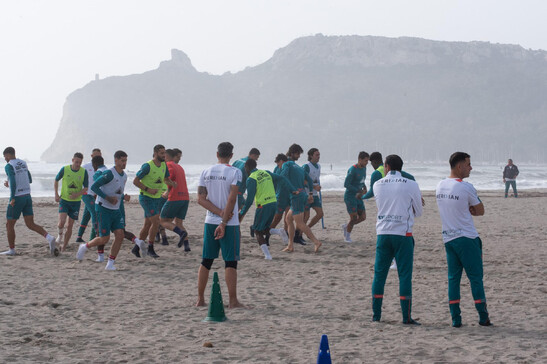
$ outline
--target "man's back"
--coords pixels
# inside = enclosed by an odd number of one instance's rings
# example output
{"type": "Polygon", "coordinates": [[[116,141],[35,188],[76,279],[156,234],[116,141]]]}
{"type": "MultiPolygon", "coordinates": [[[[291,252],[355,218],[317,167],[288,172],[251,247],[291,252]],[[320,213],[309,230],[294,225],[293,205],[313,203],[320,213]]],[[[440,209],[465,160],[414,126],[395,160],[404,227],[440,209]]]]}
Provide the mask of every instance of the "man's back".
{"type": "MultiPolygon", "coordinates": [[[[207,188],[207,199],[220,209],[224,209],[226,207],[230,190],[232,185],[237,185],[242,179],[241,170],[226,164],[216,164],[203,171],[200,177],[199,185],[207,188]]],[[[222,220],[221,217],[207,210],[206,222],[210,224],[220,224],[222,220]]],[[[233,217],[228,221],[227,225],[239,225],[237,203],[233,211],[233,217]]]]}

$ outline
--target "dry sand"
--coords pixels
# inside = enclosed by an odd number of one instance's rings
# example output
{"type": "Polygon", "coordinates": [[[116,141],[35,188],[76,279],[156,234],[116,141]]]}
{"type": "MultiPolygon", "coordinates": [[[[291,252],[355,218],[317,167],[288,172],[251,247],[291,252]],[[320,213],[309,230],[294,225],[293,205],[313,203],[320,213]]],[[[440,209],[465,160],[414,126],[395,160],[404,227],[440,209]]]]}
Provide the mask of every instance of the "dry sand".
{"type": "MultiPolygon", "coordinates": [[[[310,363],[316,361],[321,334],[328,334],[333,363],[401,362],[483,362],[538,363],[547,361],[547,288],[545,277],[547,254],[547,191],[522,191],[519,199],[504,199],[500,191],[480,193],[486,208],[486,216],[474,219],[484,244],[485,288],[493,327],[479,327],[467,277],[462,278],[462,313],[464,326],[459,329],[452,328],[447,301],[447,274],[445,254],[440,232],[441,226],[433,192],[424,192],[426,206],[423,217],[416,220],[415,233],[416,242],[413,287],[413,316],[423,324],[419,328],[401,325],[397,274],[392,270],[386,284],[382,322],[371,323],[371,289],[375,249],[375,203],[366,202],[368,219],[354,229],[352,245],[343,242],[340,226],[347,218],[341,193],[324,193],[325,229],[318,225],[313,229],[324,244],[319,255],[314,254],[312,246],[297,246],[293,254],[280,252],[284,245],[276,236],[271,239],[272,261],[265,261],[258,246],[248,234],[253,212],[249,213],[242,226],[242,260],[239,266],[239,297],[250,309],[226,309],[228,321],[221,323],[204,323],[208,308],[195,308],[197,271],[200,261],[204,210],[196,204],[193,196],[186,225],[190,233],[192,251],[188,254],[177,248],[175,236],[170,234],[171,245],[157,248],[160,259],[137,259],[130,254],[131,243],[125,242],[117,261],[118,272],[106,272],[103,263],[94,263],[95,253],[90,250],[81,264],[75,260],[76,242],[58,258],[48,257],[45,239],[26,229],[22,220],[17,225],[16,257],[0,257],[0,362],[49,362],[82,363],[120,362],[137,363],[159,362],[210,363],[238,362],[253,363],[310,363]],[[204,342],[212,342],[213,348],[203,347],[204,342]]],[[[52,233],[56,234],[57,207],[51,198],[34,200],[35,219],[52,233]]],[[[139,232],[143,210],[133,201],[127,205],[128,231],[139,232]]],[[[227,295],[222,261],[216,260],[212,270],[219,273],[225,304],[227,295]]],[[[3,227],[0,231],[2,250],[8,247],[3,227]]],[[[0,211],[5,211],[7,199],[0,200],[0,211]]],[[[206,291],[208,300],[213,274],[206,291]]]]}

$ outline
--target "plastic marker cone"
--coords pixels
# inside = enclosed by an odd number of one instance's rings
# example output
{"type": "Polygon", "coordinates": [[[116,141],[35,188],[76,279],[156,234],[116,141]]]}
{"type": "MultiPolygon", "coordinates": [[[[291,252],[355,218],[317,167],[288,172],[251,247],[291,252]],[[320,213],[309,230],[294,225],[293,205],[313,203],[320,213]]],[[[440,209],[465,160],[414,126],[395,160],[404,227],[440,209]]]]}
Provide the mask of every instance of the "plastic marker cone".
{"type": "Polygon", "coordinates": [[[208,321],[221,322],[227,320],[225,315],[222,297],[219,284],[218,273],[214,272],[212,289],[211,290],[211,294],[207,317],[202,321],[208,321]]]}
{"type": "Polygon", "coordinates": [[[327,335],[322,335],[319,350],[317,361],[317,364],[332,364],[330,352],[327,335]]]}

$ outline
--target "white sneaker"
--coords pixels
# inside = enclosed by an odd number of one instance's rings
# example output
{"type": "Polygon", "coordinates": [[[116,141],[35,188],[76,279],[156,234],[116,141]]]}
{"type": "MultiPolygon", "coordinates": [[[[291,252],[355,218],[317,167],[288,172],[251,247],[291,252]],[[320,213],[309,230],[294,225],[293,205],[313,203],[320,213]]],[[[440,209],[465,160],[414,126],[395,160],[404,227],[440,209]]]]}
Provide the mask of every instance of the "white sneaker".
{"type": "Polygon", "coordinates": [[[0,253],[0,255],[15,256],[15,250],[13,249],[8,249],[10,250],[0,253]]]}
{"type": "Polygon", "coordinates": [[[344,241],[347,243],[353,243],[353,242],[350,236],[350,233],[347,233],[345,236],[344,241]]]}
{"type": "Polygon", "coordinates": [[[116,267],[114,265],[114,261],[110,259],[109,259],[105,268],[105,270],[116,270],[116,267]]]}
{"type": "Polygon", "coordinates": [[[345,241],[347,242],[347,234],[348,236],[347,228],[347,224],[342,224],[341,226],[342,228],[344,240],[345,241]]]}
{"type": "Polygon", "coordinates": [[[104,254],[98,254],[98,256],[96,260],[94,261],[101,263],[99,262],[104,262],[104,254]]]}
{"type": "Polygon", "coordinates": [[[77,259],[81,261],[83,260],[85,252],[88,250],[85,243],[81,243],[83,244],[80,244],[78,251],[76,255],[77,259]]]}
{"type": "Polygon", "coordinates": [[[392,264],[389,269],[393,270],[397,269],[397,265],[395,259],[393,259],[392,262],[392,264]]]}

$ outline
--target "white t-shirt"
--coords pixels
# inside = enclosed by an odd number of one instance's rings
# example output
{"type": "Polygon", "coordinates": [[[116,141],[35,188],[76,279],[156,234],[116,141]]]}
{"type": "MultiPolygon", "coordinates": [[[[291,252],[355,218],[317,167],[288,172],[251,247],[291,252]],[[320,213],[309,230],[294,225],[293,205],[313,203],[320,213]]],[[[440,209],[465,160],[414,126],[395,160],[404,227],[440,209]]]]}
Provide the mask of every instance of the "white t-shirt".
{"type": "Polygon", "coordinates": [[[476,191],[472,184],[465,182],[460,179],[451,178],[447,178],[439,182],[436,189],[436,198],[442,223],[442,232],[444,244],[459,237],[465,237],[473,239],[478,237],[479,235],[474,225],[473,218],[469,210],[469,206],[475,206],[481,203],[476,191]]]}
{"type": "MultiPolygon", "coordinates": [[[[225,164],[216,164],[203,171],[200,177],[198,186],[207,188],[207,199],[217,207],[222,210],[226,207],[231,186],[237,186],[242,180],[242,174],[239,169],[225,164]]],[[[222,217],[207,210],[205,223],[210,224],[219,225],[222,221],[222,217]]],[[[238,209],[237,202],[234,206],[233,217],[228,221],[227,225],[232,226],[239,226],[238,209]]]]}
{"type": "Polygon", "coordinates": [[[397,171],[392,171],[374,184],[374,190],[375,200],[378,210],[376,229],[378,235],[390,235],[411,236],[414,218],[422,215],[423,209],[421,202],[421,194],[418,185],[415,181],[402,177],[401,173],[397,171]]]}

